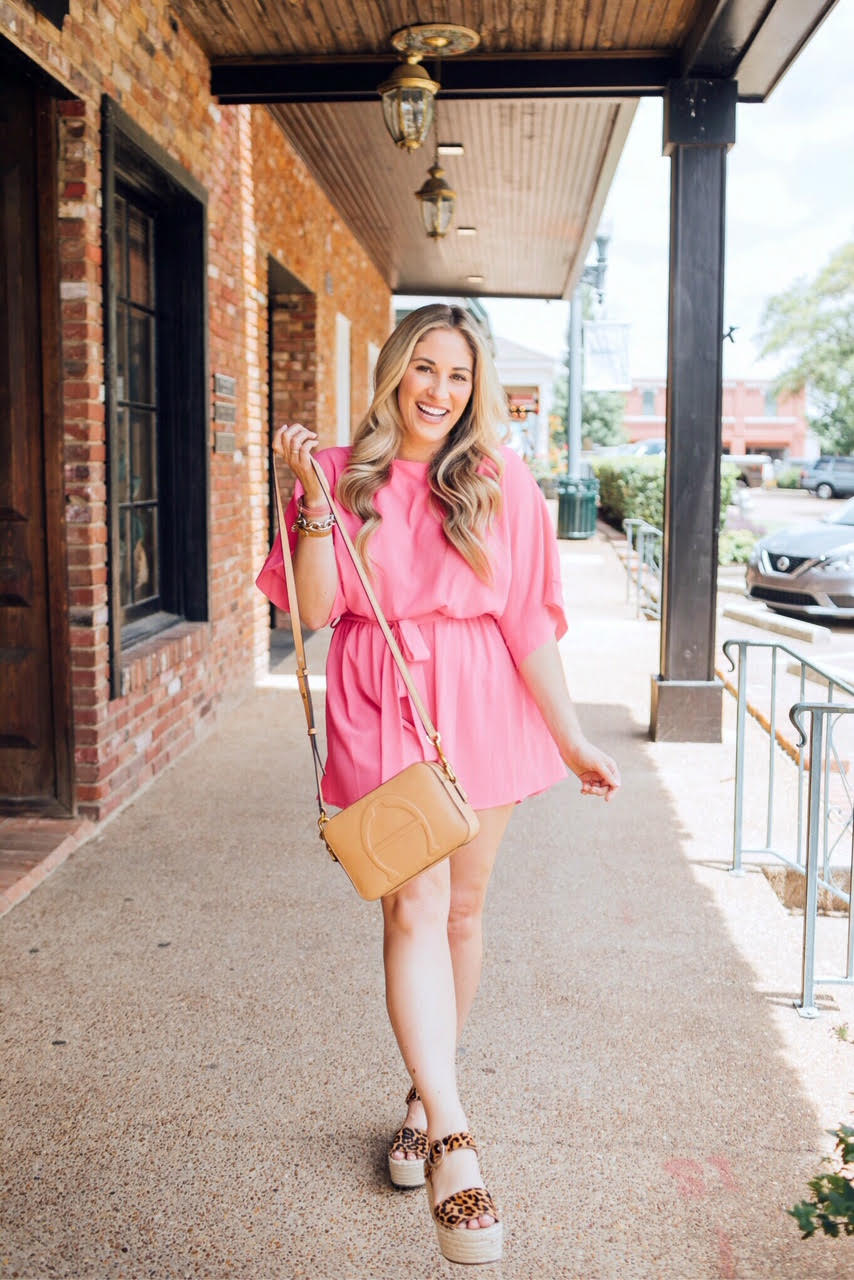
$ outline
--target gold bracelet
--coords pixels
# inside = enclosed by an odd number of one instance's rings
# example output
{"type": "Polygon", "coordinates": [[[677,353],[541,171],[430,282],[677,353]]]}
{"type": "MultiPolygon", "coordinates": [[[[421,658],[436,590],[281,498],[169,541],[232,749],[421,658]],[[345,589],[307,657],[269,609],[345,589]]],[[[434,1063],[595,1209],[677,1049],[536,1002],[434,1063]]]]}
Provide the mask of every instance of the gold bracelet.
{"type": "Polygon", "coordinates": [[[294,525],[300,537],[326,537],[332,534],[332,527],[321,529],[312,529],[301,527],[294,525]]]}
{"type": "Polygon", "coordinates": [[[321,517],[307,517],[300,509],[291,531],[296,531],[301,534],[305,533],[311,536],[322,536],[331,532],[335,522],[335,515],[331,511],[321,517]]]}

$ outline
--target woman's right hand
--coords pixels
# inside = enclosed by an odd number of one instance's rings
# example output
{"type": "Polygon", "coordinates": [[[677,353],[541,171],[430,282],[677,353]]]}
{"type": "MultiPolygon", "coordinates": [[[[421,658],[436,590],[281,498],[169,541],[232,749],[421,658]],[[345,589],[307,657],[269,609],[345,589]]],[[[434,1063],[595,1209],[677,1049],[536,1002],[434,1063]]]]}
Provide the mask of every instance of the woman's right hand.
{"type": "Polygon", "coordinates": [[[296,476],[302,486],[305,506],[312,507],[325,506],[325,499],[317,480],[310,456],[312,451],[318,444],[317,434],[299,423],[284,425],[274,432],[272,449],[285,460],[296,476]]]}

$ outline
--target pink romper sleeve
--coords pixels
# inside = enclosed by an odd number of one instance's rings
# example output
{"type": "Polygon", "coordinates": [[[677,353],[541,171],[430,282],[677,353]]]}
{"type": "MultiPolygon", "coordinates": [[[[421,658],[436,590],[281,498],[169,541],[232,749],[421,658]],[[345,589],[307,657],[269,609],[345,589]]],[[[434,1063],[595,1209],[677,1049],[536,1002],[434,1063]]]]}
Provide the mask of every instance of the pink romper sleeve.
{"type": "MultiPolygon", "coordinates": [[[[283,554],[280,533],[277,533],[271,549],[256,579],[256,585],[271,601],[276,607],[286,612],[291,611],[285,576],[283,554]]],[[[299,535],[291,528],[297,516],[298,501],[303,491],[301,484],[297,482],[294,495],[285,511],[285,522],[291,553],[295,551],[299,535]]],[[[336,479],[336,468],[328,453],[321,452],[316,456],[329,480],[333,493],[336,479]]],[[[345,611],[346,607],[339,573],[339,583],[327,623],[345,611]]]]}
{"type": "Polygon", "coordinates": [[[568,629],[564,612],[559,553],[552,520],[541,491],[523,461],[511,453],[506,459],[504,478],[504,497],[509,539],[509,550],[511,566],[509,587],[504,610],[497,621],[517,669],[527,656],[551,639],[560,639],[568,629]]]}

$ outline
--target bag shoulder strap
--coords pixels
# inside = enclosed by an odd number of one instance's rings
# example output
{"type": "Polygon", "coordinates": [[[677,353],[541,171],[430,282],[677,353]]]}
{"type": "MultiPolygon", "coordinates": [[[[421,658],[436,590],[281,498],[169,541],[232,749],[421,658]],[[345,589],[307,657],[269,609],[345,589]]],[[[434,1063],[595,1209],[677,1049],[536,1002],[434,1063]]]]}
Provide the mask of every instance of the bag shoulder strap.
{"type": "MultiPolygon", "coordinates": [[[[362,563],[361,558],[345,526],[333,497],[326,475],[313,455],[311,461],[325,499],[335,519],[338,531],[356,570],[369,603],[391,652],[426,734],[435,747],[441,766],[451,782],[457,782],[456,776],[442,749],[441,738],[424,705],[399,646],[387,621],[362,563]]],[[[297,676],[311,742],[318,792],[318,801],[322,822],[326,820],[321,783],[322,767],[317,746],[315,725],[309,683],[292,557],[276,468],[274,459],[272,466],[274,479],[277,515],[282,545],[284,566],[294,634],[294,641],[297,660],[297,676]]]]}
{"type": "Polygon", "coordinates": [[[273,476],[277,518],[282,547],[283,561],[294,640],[297,679],[306,719],[316,781],[317,799],[321,823],[327,821],[322,791],[322,777],[324,770],[317,743],[317,731],[308,677],[308,672],[293,564],[275,460],[275,456],[270,460],[273,476]]]}

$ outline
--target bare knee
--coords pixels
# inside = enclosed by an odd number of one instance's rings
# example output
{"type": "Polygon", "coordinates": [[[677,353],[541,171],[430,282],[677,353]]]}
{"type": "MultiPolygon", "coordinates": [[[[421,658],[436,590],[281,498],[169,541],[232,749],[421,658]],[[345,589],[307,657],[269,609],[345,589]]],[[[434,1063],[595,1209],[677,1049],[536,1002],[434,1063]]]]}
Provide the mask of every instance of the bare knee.
{"type": "Polygon", "coordinates": [[[478,934],[481,930],[484,901],[484,894],[478,891],[453,891],[451,897],[447,926],[449,937],[457,939],[467,939],[478,934]]]}
{"type": "Polygon", "coordinates": [[[444,930],[447,924],[449,905],[449,890],[446,876],[436,874],[434,869],[430,869],[407,883],[394,893],[383,899],[383,912],[386,932],[412,934],[444,930]]]}

